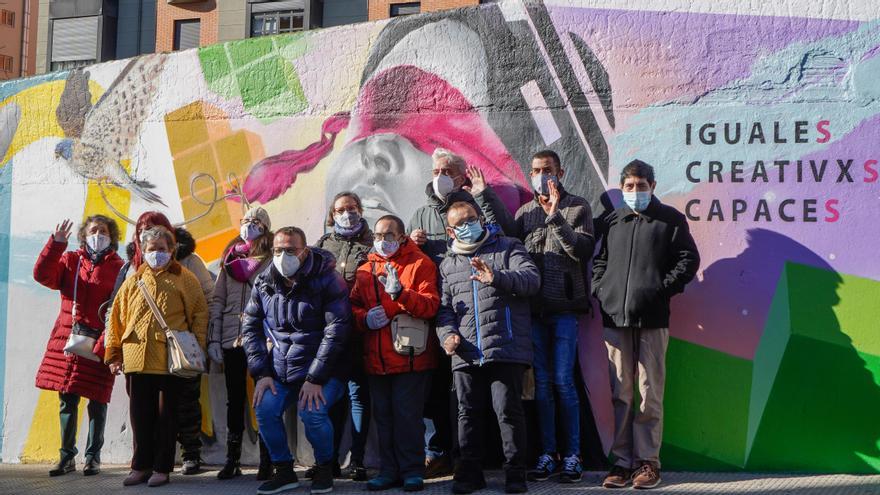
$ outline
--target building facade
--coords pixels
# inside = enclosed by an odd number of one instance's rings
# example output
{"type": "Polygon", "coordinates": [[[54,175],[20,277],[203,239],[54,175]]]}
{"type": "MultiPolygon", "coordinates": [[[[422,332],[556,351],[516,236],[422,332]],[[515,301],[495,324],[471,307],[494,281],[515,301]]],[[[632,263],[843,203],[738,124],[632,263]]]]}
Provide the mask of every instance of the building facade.
{"type": "Polygon", "coordinates": [[[36,16],[38,8],[38,0],[0,0],[0,80],[12,79],[35,74],[36,24],[36,16]]]}
{"type": "Polygon", "coordinates": [[[432,12],[464,7],[479,5],[481,3],[489,3],[478,0],[428,0],[422,1],[400,0],[370,0],[369,4],[368,15],[369,20],[377,20],[408,15],[416,14],[424,12],[432,12]]]}

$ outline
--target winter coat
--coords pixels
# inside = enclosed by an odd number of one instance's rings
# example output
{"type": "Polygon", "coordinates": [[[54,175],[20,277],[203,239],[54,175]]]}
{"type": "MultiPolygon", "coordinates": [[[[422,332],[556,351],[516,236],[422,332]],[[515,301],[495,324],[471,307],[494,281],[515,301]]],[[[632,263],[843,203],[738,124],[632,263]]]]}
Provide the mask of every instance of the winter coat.
{"type": "Polygon", "coordinates": [[[272,261],[271,255],[262,260],[257,269],[252,273],[247,282],[239,281],[230,274],[225,267],[220,272],[216,281],[209,306],[210,319],[208,343],[219,342],[224,349],[232,349],[236,340],[241,336],[243,313],[246,304],[250,297],[252,289],[258,276],[268,268],[272,261]]]}
{"type": "Polygon", "coordinates": [[[215,278],[207,268],[206,264],[199,255],[195,253],[196,243],[190,234],[182,229],[178,228],[176,232],[178,243],[177,250],[175,253],[176,260],[185,268],[194,274],[199,282],[206,300],[211,302],[212,293],[214,288],[215,278]]]}
{"type": "MultiPolygon", "coordinates": [[[[61,307],[48,341],[45,352],[36,377],[36,386],[42,389],[77,395],[102,403],[109,403],[115,378],[104,363],[73,355],[65,355],[63,350],[71,331],[74,288],[76,283],[77,319],[84,325],[103,332],[104,322],[100,307],[109,300],[115,278],[123,262],[115,252],[110,252],[97,264],[93,263],[84,249],[66,252],[67,242],[55,242],[51,237],[40,254],[34,267],[34,279],[43,286],[61,292],[61,307]],[[78,273],[76,267],[81,259],[78,273]]],[[[95,346],[95,353],[101,358],[104,353],[104,338],[102,334],[95,346]]]]}
{"type": "Polygon", "coordinates": [[[136,282],[143,280],[148,291],[158,306],[168,326],[173,330],[187,330],[194,333],[201,347],[205,349],[208,323],[208,308],[201,285],[195,276],[172,259],[169,266],[156,273],[144,262],[134,275],[125,280],[116,296],[112,308],[106,334],[107,351],[105,360],[108,364],[122,359],[124,373],[168,374],[166,337],[136,282]]]}
{"type": "Polygon", "coordinates": [[[429,335],[427,347],[421,355],[411,357],[397,353],[393,348],[391,325],[375,330],[368,328],[366,321],[367,311],[378,305],[382,306],[389,320],[400,314],[408,314],[414,317],[427,320],[433,319],[437,312],[440,300],[437,284],[437,268],[428,256],[423,253],[415,243],[408,241],[401,245],[398,251],[387,260],[375,252],[370,252],[367,263],[358,268],[356,283],[351,293],[351,303],[357,329],[364,334],[363,356],[367,373],[374,375],[395,374],[437,368],[439,348],[435,334],[429,335]],[[386,263],[390,263],[397,271],[403,289],[395,301],[387,293],[377,277],[387,275],[386,263]]]}
{"type": "Polygon", "coordinates": [[[344,378],[349,367],[341,357],[351,327],[351,311],[347,287],[341,275],[336,272],[334,256],[325,250],[313,247],[293,280],[292,286],[272,265],[258,277],[244,312],[242,330],[249,371],[255,379],[270,376],[286,384],[306,380],[318,384],[324,384],[331,378],[344,378]],[[267,347],[267,336],[273,344],[271,350],[267,347]]]}
{"type": "Polygon", "coordinates": [[[492,233],[475,254],[492,268],[494,276],[492,284],[487,285],[469,278],[475,273],[470,264],[471,256],[455,254],[450,250],[440,266],[440,274],[442,282],[441,304],[437,317],[437,334],[441,344],[452,334],[459,334],[461,338],[460,344],[452,358],[453,369],[490,362],[504,362],[531,365],[533,354],[531,331],[531,317],[528,298],[539,293],[541,280],[538,269],[519,240],[492,233]]]}
{"type": "Polygon", "coordinates": [[[541,272],[542,285],[539,295],[532,300],[532,312],[539,315],[567,312],[584,313],[590,311],[588,267],[594,248],[593,223],[590,205],[584,198],[570,194],[563,190],[556,213],[548,217],[537,198],[521,207],[516,214],[516,230],[508,234],[520,238],[541,272]]]}
{"type": "Polygon", "coordinates": [[[699,266],[700,258],[685,216],[674,208],[663,204],[654,196],[646,209],[639,215],[626,206],[617,209],[598,222],[598,230],[602,243],[593,265],[593,290],[602,310],[603,322],[606,327],[669,328],[670,298],[684,290],[685,285],[693,279],[699,266]]]}
{"type": "Polygon", "coordinates": [[[515,220],[502,201],[488,185],[485,190],[474,196],[463,189],[452,193],[444,199],[440,199],[434,194],[432,184],[428,183],[425,191],[428,198],[427,204],[417,208],[410,221],[409,232],[422,228],[426,233],[427,241],[421,248],[438,266],[445,256],[449,239],[446,232],[448,207],[457,202],[462,201],[469,203],[474,206],[478,214],[485,216],[487,224],[496,224],[505,232],[511,232],[515,230],[515,220]]]}
{"type": "Polygon", "coordinates": [[[327,233],[319,239],[316,246],[330,252],[336,259],[336,269],[344,278],[350,290],[355,282],[355,275],[359,266],[366,262],[368,253],[372,247],[373,243],[372,233],[365,220],[361,219],[362,228],[359,234],[353,237],[346,237],[334,232],[327,233]]]}

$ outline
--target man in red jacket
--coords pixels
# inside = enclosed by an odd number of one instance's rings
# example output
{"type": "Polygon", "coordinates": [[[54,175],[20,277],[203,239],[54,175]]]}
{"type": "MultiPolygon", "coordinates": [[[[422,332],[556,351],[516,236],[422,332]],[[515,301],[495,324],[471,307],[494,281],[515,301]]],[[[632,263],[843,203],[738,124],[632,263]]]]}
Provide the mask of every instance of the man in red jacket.
{"type": "Polygon", "coordinates": [[[405,491],[422,491],[425,466],[423,449],[424,425],[422,419],[424,398],[430,381],[430,370],[436,368],[439,348],[435,334],[429,330],[428,320],[434,317],[439,307],[436,266],[406,235],[403,222],[397,216],[389,215],[378,219],[374,231],[374,247],[368,255],[368,262],[359,267],[351,296],[351,302],[357,330],[364,332],[364,360],[369,379],[374,418],[377,426],[381,466],[379,475],[368,483],[368,490],[377,491],[403,485],[405,491]]]}

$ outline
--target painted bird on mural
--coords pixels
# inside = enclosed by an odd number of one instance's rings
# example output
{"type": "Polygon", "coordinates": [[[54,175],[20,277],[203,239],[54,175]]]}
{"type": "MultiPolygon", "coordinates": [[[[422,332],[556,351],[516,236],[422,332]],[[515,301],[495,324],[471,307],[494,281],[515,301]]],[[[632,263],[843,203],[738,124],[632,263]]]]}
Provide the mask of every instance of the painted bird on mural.
{"type": "Polygon", "coordinates": [[[91,104],[92,97],[89,87],[89,72],[78,68],[69,73],[56,112],[56,117],[66,137],[55,146],[55,157],[60,159],[77,174],[87,179],[111,184],[128,190],[151,203],[165,204],[158,195],[151,191],[155,186],[147,181],[134,179],[122,166],[121,161],[130,158],[157,89],[166,58],[164,53],[134,59],[129,62],[95,104],[91,104]]]}

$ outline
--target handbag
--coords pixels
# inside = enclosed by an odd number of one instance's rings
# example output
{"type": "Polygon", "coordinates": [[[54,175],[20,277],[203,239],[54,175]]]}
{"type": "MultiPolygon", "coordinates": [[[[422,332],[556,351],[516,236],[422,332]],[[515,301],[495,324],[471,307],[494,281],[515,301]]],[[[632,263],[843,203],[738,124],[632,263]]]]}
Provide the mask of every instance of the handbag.
{"type": "Polygon", "coordinates": [[[166,336],[166,343],[169,373],[180,378],[190,379],[195,378],[206,372],[206,364],[205,355],[197,340],[196,336],[191,332],[186,330],[173,330],[168,327],[154,300],[148,292],[145,284],[142,280],[138,280],[138,285],[156,319],[166,336]]]}
{"type": "MultiPolygon", "coordinates": [[[[426,350],[428,342],[428,335],[430,331],[430,323],[426,320],[417,318],[405,313],[400,313],[392,318],[390,323],[393,347],[398,354],[404,355],[412,357],[420,355],[426,350]]],[[[381,301],[375,269],[375,264],[371,264],[371,268],[377,300],[377,304],[381,305],[381,301]]]]}
{"type": "Polygon", "coordinates": [[[71,314],[72,316],[72,325],[70,334],[63,349],[64,353],[70,355],[74,355],[98,362],[102,361],[94,352],[94,348],[98,339],[103,331],[92,328],[77,321],[77,300],[79,275],[82,259],[81,255],[78,260],[75,276],[73,299],[71,314]]]}

